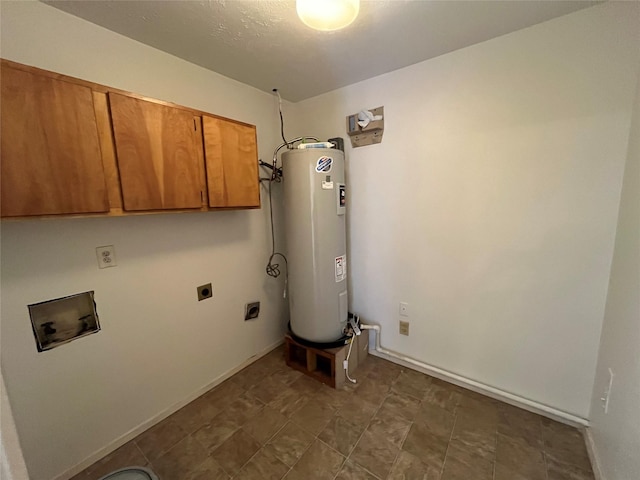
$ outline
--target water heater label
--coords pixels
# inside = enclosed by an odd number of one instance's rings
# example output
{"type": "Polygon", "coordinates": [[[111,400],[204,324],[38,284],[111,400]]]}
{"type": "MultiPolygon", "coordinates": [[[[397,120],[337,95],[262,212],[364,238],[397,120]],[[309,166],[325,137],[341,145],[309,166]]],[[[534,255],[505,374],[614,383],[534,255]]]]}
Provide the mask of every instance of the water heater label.
{"type": "Polygon", "coordinates": [[[335,281],[340,282],[346,279],[347,268],[346,263],[346,254],[335,258],[335,281]]]}
{"type": "Polygon", "coordinates": [[[332,157],[325,156],[321,156],[317,161],[315,171],[318,173],[327,173],[331,171],[332,167],[333,161],[332,157]]]}

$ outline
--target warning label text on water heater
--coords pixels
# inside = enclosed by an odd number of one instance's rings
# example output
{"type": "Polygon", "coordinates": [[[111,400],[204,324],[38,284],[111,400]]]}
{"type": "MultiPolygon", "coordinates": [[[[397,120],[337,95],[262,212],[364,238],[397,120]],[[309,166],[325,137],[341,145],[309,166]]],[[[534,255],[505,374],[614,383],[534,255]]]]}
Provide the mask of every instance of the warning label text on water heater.
{"type": "Polygon", "coordinates": [[[335,281],[340,282],[346,279],[347,268],[346,263],[346,254],[335,258],[335,281]]]}

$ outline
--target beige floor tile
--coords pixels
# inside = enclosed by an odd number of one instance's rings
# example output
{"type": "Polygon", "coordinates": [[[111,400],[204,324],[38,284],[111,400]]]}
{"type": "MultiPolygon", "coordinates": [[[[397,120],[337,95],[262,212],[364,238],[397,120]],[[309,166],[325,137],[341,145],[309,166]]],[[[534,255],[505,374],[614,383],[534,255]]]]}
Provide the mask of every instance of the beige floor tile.
{"type": "Polygon", "coordinates": [[[295,423],[315,436],[316,436],[326,427],[329,422],[336,414],[335,410],[331,407],[325,404],[319,403],[313,399],[291,416],[291,420],[295,423]]]}
{"type": "Polygon", "coordinates": [[[326,404],[332,407],[338,411],[351,396],[351,394],[343,390],[339,389],[335,389],[325,385],[322,385],[320,389],[314,394],[313,400],[317,402],[326,404]]]}
{"type": "Polygon", "coordinates": [[[368,375],[371,371],[374,365],[374,362],[368,360],[375,358],[372,356],[367,356],[366,360],[364,363],[360,363],[354,372],[354,376],[356,374],[361,377],[368,375]]]}
{"type": "Polygon", "coordinates": [[[585,470],[591,469],[583,435],[578,429],[547,419],[542,419],[542,428],[545,453],[556,461],[575,465],[585,470]]]}
{"type": "Polygon", "coordinates": [[[277,373],[279,373],[291,368],[287,366],[283,354],[282,358],[278,359],[264,360],[267,371],[265,378],[273,376],[277,373]]]}
{"type": "Polygon", "coordinates": [[[391,387],[391,390],[401,395],[408,395],[420,400],[422,399],[430,383],[430,378],[420,373],[407,370],[403,370],[398,376],[391,387]]]}
{"type": "Polygon", "coordinates": [[[358,385],[355,391],[356,396],[378,405],[383,402],[390,390],[390,383],[382,382],[375,380],[365,376],[357,379],[358,385]]]}
{"type": "Polygon", "coordinates": [[[401,374],[400,372],[401,377],[405,378],[414,383],[427,385],[431,382],[433,377],[409,368],[401,367],[401,374]]]}
{"type": "Polygon", "coordinates": [[[217,448],[240,428],[236,420],[227,417],[223,414],[220,414],[211,421],[211,422],[192,434],[194,438],[210,452],[217,448]]]}
{"type": "Polygon", "coordinates": [[[308,448],[296,464],[294,465],[293,470],[303,478],[307,480],[332,480],[340,470],[345,460],[343,456],[320,441],[316,439],[313,444],[308,448]]]}
{"type": "Polygon", "coordinates": [[[258,361],[266,370],[268,375],[270,375],[276,371],[281,370],[286,366],[284,354],[284,349],[273,351],[263,357],[258,361]]]}
{"type": "Polygon", "coordinates": [[[293,423],[289,422],[271,439],[265,448],[269,448],[279,460],[289,466],[293,466],[311,444],[314,440],[314,436],[293,423]]]}
{"type": "Polygon", "coordinates": [[[570,464],[559,462],[552,457],[546,456],[546,460],[548,475],[548,480],[594,480],[595,477],[591,468],[585,468],[570,464]]]}
{"type": "Polygon", "coordinates": [[[449,384],[438,379],[433,378],[427,388],[423,396],[423,401],[430,403],[451,412],[455,412],[456,409],[461,397],[461,394],[449,384]]]}
{"type": "Polygon", "coordinates": [[[255,416],[244,425],[243,429],[259,442],[259,443],[264,444],[281,428],[287,423],[287,418],[269,406],[265,407],[255,416]]]}
{"type": "Polygon", "coordinates": [[[212,452],[212,456],[218,464],[220,464],[225,471],[232,476],[236,474],[243,466],[260,448],[260,444],[248,434],[242,430],[238,430],[215,450],[212,452]]]}
{"type": "Polygon", "coordinates": [[[258,400],[246,394],[242,394],[231,403],[228,406],[223,413],[228,417],[236,421],[238,424],[243,425],[248,421],[256,416],[262,409],[264,405],[258,400]]]}
{"type": "Polygon", "coordinates": [[[401,395],[395,392],[390,392],[382,403],[381,410],[383,410],[389,415],[394,415],[412,422],[420,406],[420,402],[418,399],[405,395],[401,395]]]}
{"type": "Polygon", "coordinates": [[[405,451],[401,451],[398,456],[387,479],[388,480],[440,480],[440,468],[434,468],[424,463],[417,457],[405,451]]]}
{"type": "Polygon", "coordinates": [[[446,455],[442,476],[442,480],[465,480],[472,478],[475,480],[493,480],[494,462],[477,455],[475,452],[462,449],[449,445],[446,455]]]}
{"type": "Polygon", "coordinates": [[[470,391],[465,391],[465,393],[461,394],[456,412],[456,414],[460,414],[474,417],[479,421],[497,427],[500,416],[499,404],[495,400],[470,391]]]}
{"type": "Polygon", "coordinates": [[[144,432],[135,439],[137,445],[148,460],[152,462],[161,455],[187,436],[187,433],[170,417],[144,432]]]}
{"type": "MultiPolygon", "coordinates": [[[[293,469],[292,468],[284,478],[284,480],[308,480],[304,475],[304,474],[298,472],[293,469]]],[[[325,480],[329,480],[331,479],[327,479],[325,480]]]]}
{"type": "Polygon", "coordinates": [[[339,387],[337,387],[337,389],[346,393],[350,396],[355,396],[356,393],[359,385],[346,381],[344,384],[339,387]]]}
{"type": "Polygon", "coordinates": [[[366,362],[369,363],[367,377],[368,377],[379,382],[386,383],[390,385],[396,380],[402,371],[402,367],[381,359],[370,355],[366,362]]]}
{"type": "Polygon", "coordinates": [[[290,467],[281,462],[270,450],[262,449],[246,464],[234,478],[234,480],[279,480],[283,478],[289,470],[290,467]]]}
{"type": "Polygon", "coordinates": [[[496,462],[494,468],[494,480],[531,480],[531,478],[524,475],[502,464],[496,462]]]}
{"type": "Polygon", "coordinates": [[[259,383],[268,375],[268,369],[259,361],[247,367],[231,377],[230,381],[238,385],[245,390],[247,390],[259,383]]]}
{"type": "Polygon", "coordinates": [[[443,465],[448,444],[449,438],[436,435],[433,431],[426,426],[416,423],[414,423],[411,427],[403,445],[402,449],[412,454],[417,457],[424,463],[436,469],[440,469],[443,465]]]}
{"type": "Polygon", "coordinates": [[[349,458],[372,473],[380,478],[386,478],[392,467],[396,457],[400,449],[383,438],[378,437],[369,431],[365,431],[349,458]]]}
{"type": "Polygon", "coordinates": [[[488,475],[484,469],[477,469],[471,466],[461,462],[455,458],[446,459],[441,478],[441,480],[467,480],[471,479],[476,480],[493,480],[493,471],[488,475]]]}
{"type": "Polygon", "coordinates": [[[355,373],[358,383],[332,389],[286,366],[282,346],[205,394],[78,475],[73,480],[94,480],[116,469],[134,465],[149,466],[164,480],[228,480],[234,475],[233,480],[469,480],[594,480],[582,435],[578,430],[497,401],[485,396],[371,356],[355,373]]]}
{"type": "Polygon", "coordinates": [[[386,409],[383,407],[378,411],[369,424],[368,429],[374,435],[385,439],[397,447],[400,448],[409,431],[412,422],[397,414],[391,409],[386,409]]]}
{"type": "Polygon", "coordinates": [[[322,383],[308,376],[302,375],[301,377],[292,382],[289,386],[296,391],[307,396],[312,397],[318,392],[322,386],[322,383]]]}
{"type": "Polygon", "coordinates": [[[345,403],[338,411],[338,415],[352,423],[365,426],[369,423],[371,419],[378,409],[377,405],[362,399],[352,396],[345,403]]]}
{"type": "Polygon", "coordinates": [[[530,480],[546,480],[546,469],[544,457],[542,451],[531,447],[525,442],[502,435],[498,434],[497,437],[496,458],[496,462],[507,467],[512,471],[530,480]]]}
{"type": "Polygon", "coordinates": [[[191,436],[188,436],[159,458],[152,463],[154,472],[163,480],[183,480],[199,467],[209,456],[209,452],[191,436]]]}
{"type": "Polygon", "coordinates": [[[284,384],[289,385],[304,375],[298,371],[288,367],[285,369],[279,370],[272,374],[273,378],[284,384]]]}
{"type": "Polygon", "coordinates": [[[202,427],[222,411],[221,407],[208,400],[205,394],[179,410],[169,417],[187,433],[191,434],[202,427]]]}
{"type": "Polygon", "coordinates": [[[497,428],[498,433],[526,442],[533,448],[542,449],[543,445],[541,417],[533,413],[506,404],[500,406],[499,417],[497,428]]]}
{"type": "Polygon", "coordinates": [[[229,476],[222,468],[212,457],[208,457],[204,462],[199,465],[184,477],[184,480],[227,480],[231,478],[229,476]]]}
{"type": "Polygon", "coordinates": [[[428,402],[422,402],[419,407],[414,419],[414,423],[423,427],[437,436],[449,439],[455,423],[455,415],[448,411],[434,405],[428,402]]]}
{"type": "Polygon", "coordinates": [[[492,462],[495,460],[495,453],[497,436],[495,424],[484,422],[482,418],[479,419],[474,416],[457,414],[450,444],[455,447],[472,452],[476,455],[492,462]]]}
{"type": "Polygon", "coordinates": [[[334,480],[379,480],[375,476],[370,473],[360,466],[348,460],[345,463],[339,473],[334,480]]]}
{"type": "Polygon", "coordinates": [[[265,377],[257,384],[248,390],[247,394],[261,401],[262,403],[267,404],[276,399],[283,389],[283,384],[277,380],[272,376],[265,377]]]}
{"type": "Polygon", "coordinates": [[[309,397],[289,387],[285,387],[277,397],[267,405],[287,417],[289,417],[306,404],[310,399],[309,397]]]}
{"type": "Polygon", "coordinates": [[[227,380],[211,390],[204,395],[204,398],[219,409],[220,411],[223,410],[238,397],[246,391],[246,390],[237,384],[229,380],[227,380]]]}
{"type": "Polygon", "coordinates": [[[347,420],[339,416],[335,416],[318,436],[318,438],[343,455],[348,456],[358,441],[364,429],[364,426],[351,423],[347,420]]]}

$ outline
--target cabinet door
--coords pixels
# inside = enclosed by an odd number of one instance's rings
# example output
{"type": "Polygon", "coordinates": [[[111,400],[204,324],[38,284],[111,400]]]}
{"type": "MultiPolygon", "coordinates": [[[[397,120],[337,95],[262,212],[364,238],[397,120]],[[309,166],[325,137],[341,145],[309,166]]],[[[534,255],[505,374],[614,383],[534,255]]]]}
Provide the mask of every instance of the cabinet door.
{"type": "Polygon", "coordinates": [[[201,135],[191,111],[113,93],[109,94],[118,166],[120,174],[124,208],[128,211],[201,208],[202,204],[202,190],[203,167],[198,141],[201,146],[201,135]]]}
{"type": "Polygon", "coordinates": [[[208,192],[209,207],[260,207],[256,132],[255,127],[217,118],[203,116],[203,126],[208,192]]]}
{"type": "Polygon", "coordinates": [[[105,212],[109,210],[91,88],[14,68],[3,63],[1,69],[1,213],[2,217],[56,214],[90,213],[105,212]]]}

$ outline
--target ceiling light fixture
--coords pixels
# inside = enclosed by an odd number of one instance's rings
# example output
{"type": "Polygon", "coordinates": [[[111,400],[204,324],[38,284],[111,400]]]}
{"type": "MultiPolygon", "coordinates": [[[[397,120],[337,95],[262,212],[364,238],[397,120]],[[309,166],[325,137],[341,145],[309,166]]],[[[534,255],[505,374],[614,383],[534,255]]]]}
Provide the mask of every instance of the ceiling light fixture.
{"type": "Polygon", "coordinates": [[[296,7],[298,15],[304,24],[312,28],[323,31],[331,31],[341,29],[352,23],[358,15],[360,0],[296,0],[296,7]]]}

